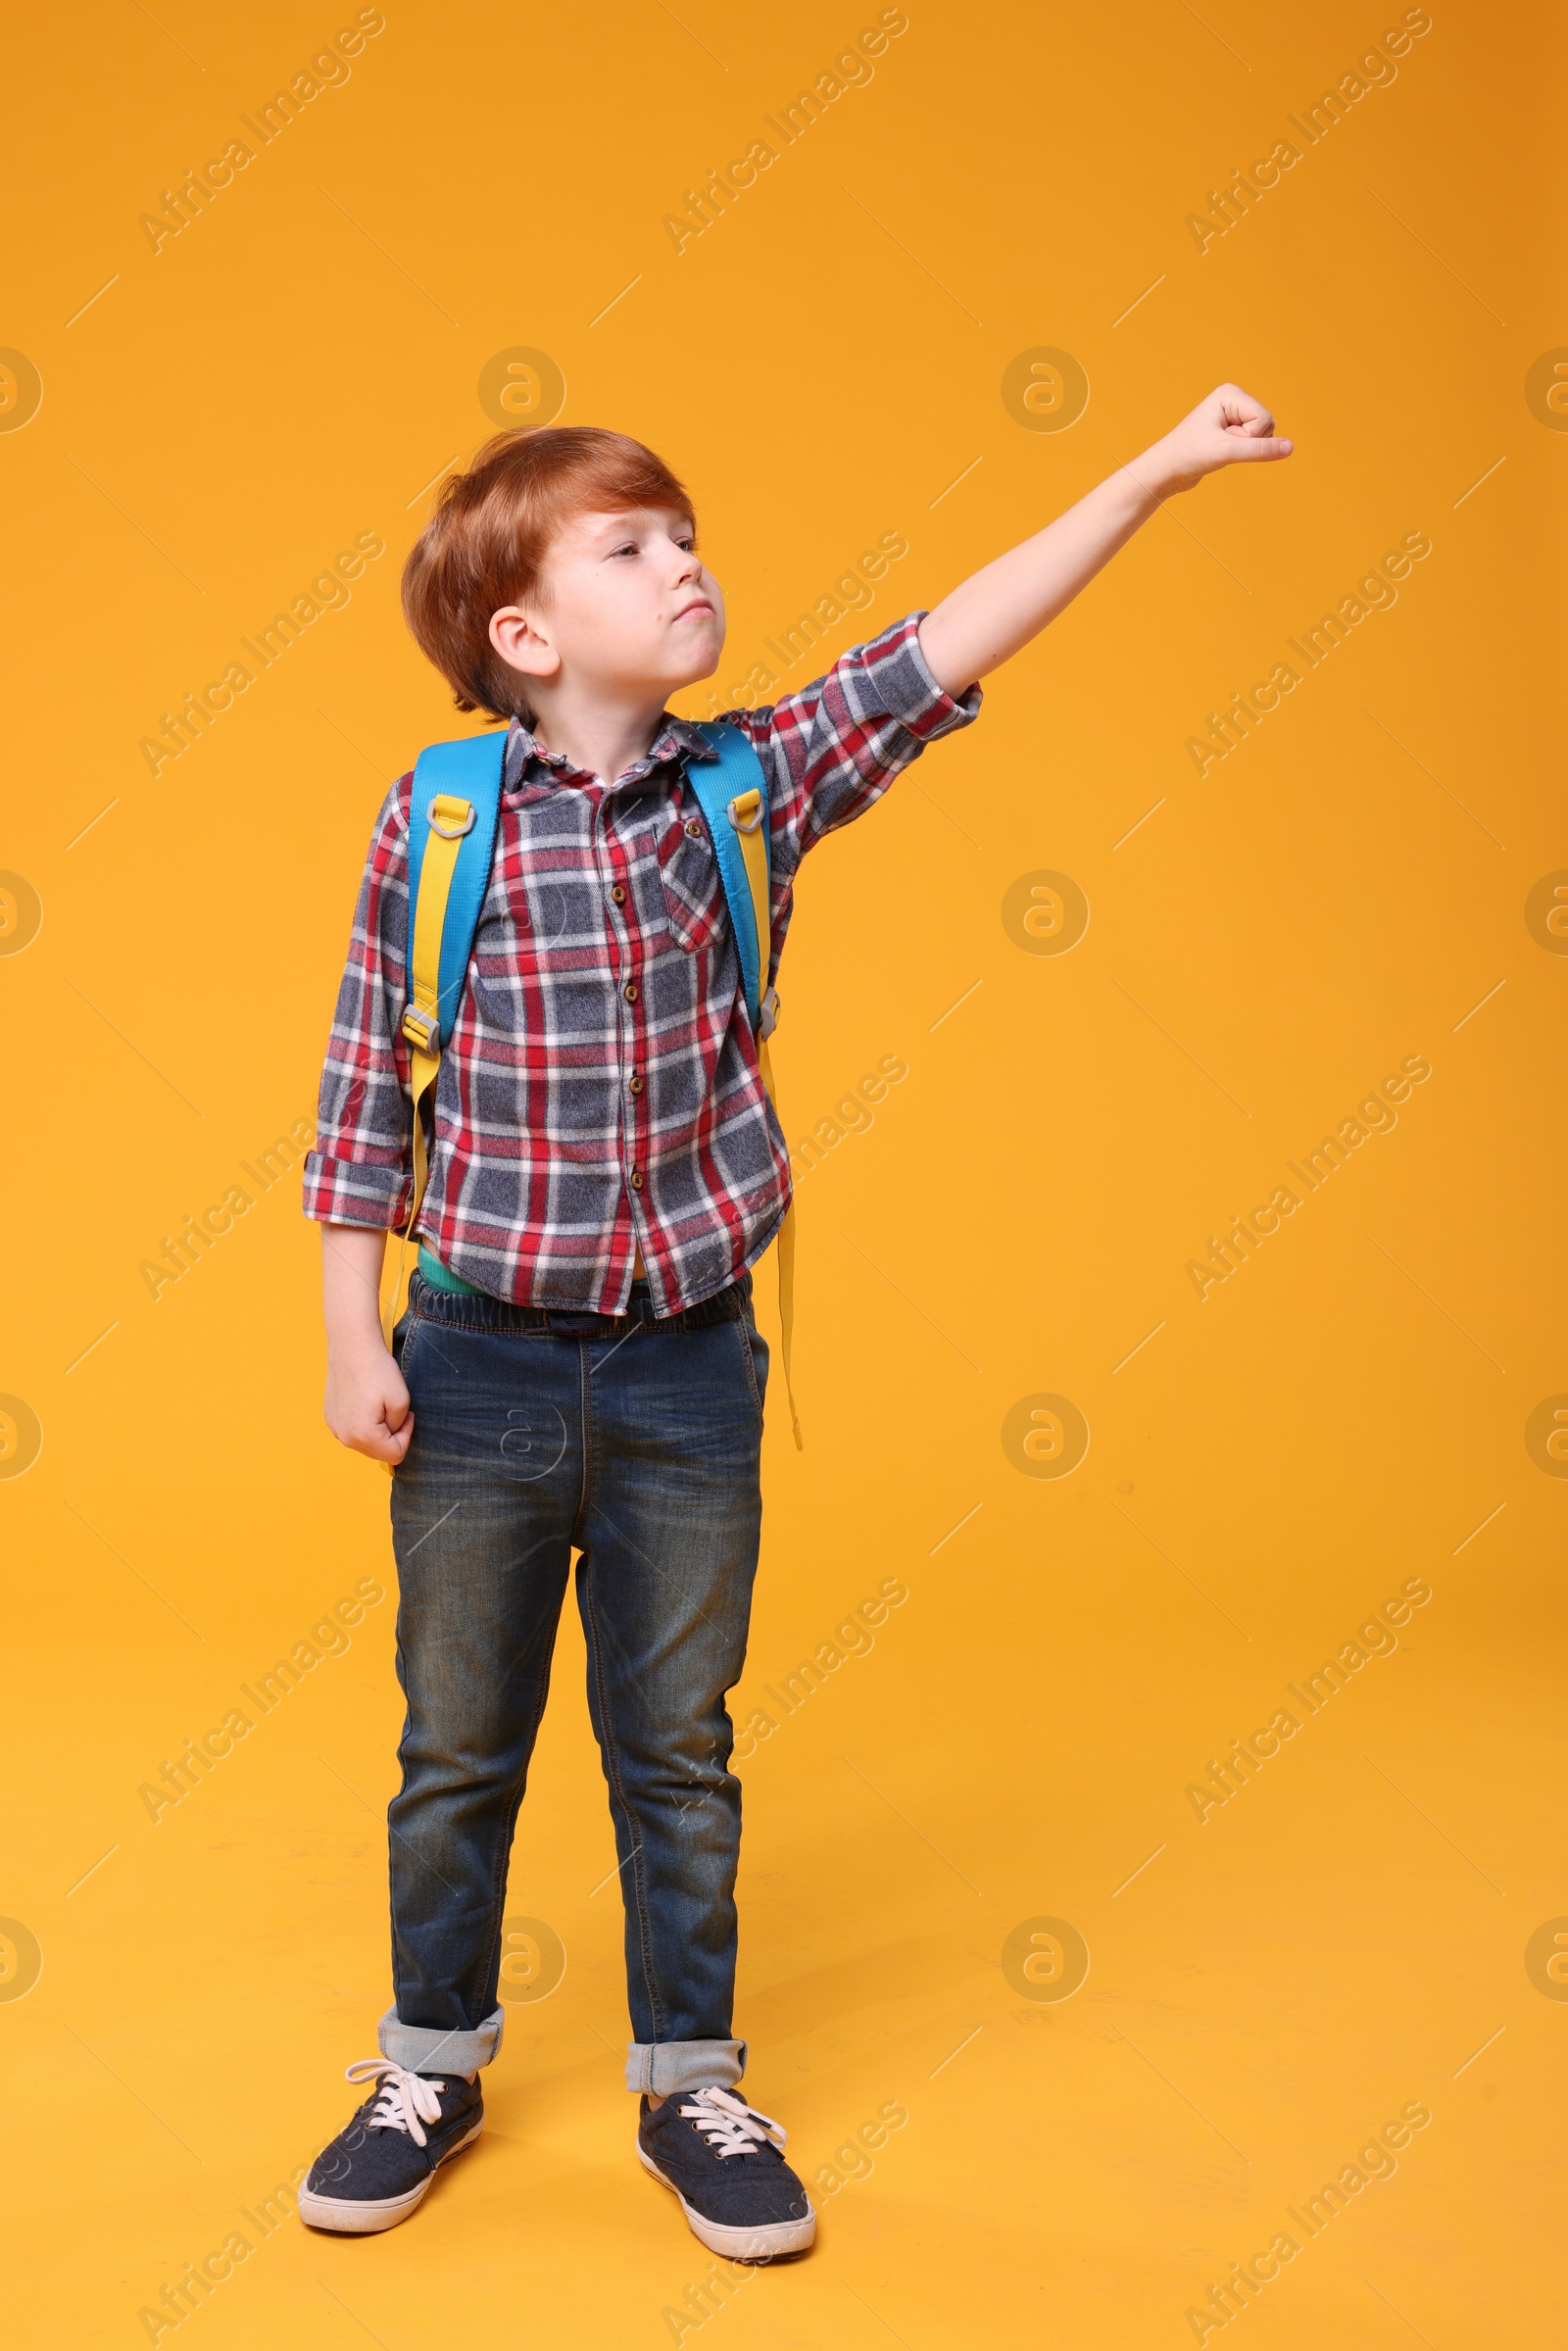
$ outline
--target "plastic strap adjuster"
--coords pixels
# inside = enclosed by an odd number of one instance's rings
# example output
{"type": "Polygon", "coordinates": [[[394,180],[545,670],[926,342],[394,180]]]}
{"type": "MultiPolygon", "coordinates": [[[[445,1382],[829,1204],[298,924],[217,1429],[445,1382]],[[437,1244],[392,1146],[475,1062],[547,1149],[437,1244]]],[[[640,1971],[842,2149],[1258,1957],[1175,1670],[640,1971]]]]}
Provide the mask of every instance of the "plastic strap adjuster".
{"type": "Polygon", "coordinates": [[[427,819],[431,829],[441,837],[449,840],[460,839],[472,830],[475,820],[475,811],[472,804],[445,795],[437,795],[428,805],[427,819]],[[437,811],[444,808],[455,818],[458,810],[463,810],[462,821],[445,820],[437,811]]]}
{"type": "Polygon", "coordinates": [[[434,1008],[427,1009],[411,1001],[406,1007],[401,1026],[404,1037],[419,1052],[427,1055],[439,1050],[439,1014],[434,1008]]]}

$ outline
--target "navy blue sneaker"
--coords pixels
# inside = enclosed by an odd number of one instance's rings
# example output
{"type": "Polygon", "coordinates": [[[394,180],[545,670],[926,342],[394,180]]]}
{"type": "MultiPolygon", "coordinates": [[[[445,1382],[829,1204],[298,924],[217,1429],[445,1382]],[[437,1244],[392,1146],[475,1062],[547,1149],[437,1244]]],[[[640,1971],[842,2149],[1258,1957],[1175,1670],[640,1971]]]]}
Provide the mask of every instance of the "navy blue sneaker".
{"type": "Polygon", "coordinates": [[[813,2243],[816,2218],[803,2184],[780,2153],[787,2135],[780,2126],[721,2086],[710,2086],[694,2092],[670,2094],[658,2109],[642,2099],[637,2151],[646,2169],[677,2194],[693,2233],[710,2250],[735,2260],[761,2261],[804,2251],[813,2243]]]}
{"type": "Polygon", "coordinates": [[[345,2128],[318,2156],[298,2195],[298,2217],[310,2227],[341,2232],[364,2233],[388,2229],[409,2217],[424,2197],[439,2166],[475,2140],[482,2131],[483,2107],[477,2077],[423,2075],[379,2058],[355,2062],[345,2073],[351,2082],[374,2079],[377,2085],[345,2128]]]}

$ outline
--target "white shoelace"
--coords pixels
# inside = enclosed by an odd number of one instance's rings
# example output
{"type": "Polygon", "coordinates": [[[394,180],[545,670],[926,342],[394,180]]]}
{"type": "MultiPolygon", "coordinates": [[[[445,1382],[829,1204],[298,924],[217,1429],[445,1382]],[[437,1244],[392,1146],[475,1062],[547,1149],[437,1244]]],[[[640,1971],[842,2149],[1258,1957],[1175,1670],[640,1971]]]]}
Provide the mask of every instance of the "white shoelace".
{"type": "Polygon", "coordinates": [[[346,2070],[346,2080],[356,2083],[379,2079],[381,2090],[367,2127],[370,2129],[390,2129],[404,2132],[422,2148],[428,2141],[422,2125],[441,2120],[440,2092],[448,2085],[443,2082],[434,2082],[383,2058],[356,2062],[346,2070]]]}
{"type": "Polygon", "coordinates": [[[767,2142],[782,2148],[788,2133],[776,2121],[754,2109],[717,2085],[702,2089],[677,2109],[681,2118],[692,2120],[709,2145],[721,2160],[734,2155],[747,2155],[767,2142]]]}

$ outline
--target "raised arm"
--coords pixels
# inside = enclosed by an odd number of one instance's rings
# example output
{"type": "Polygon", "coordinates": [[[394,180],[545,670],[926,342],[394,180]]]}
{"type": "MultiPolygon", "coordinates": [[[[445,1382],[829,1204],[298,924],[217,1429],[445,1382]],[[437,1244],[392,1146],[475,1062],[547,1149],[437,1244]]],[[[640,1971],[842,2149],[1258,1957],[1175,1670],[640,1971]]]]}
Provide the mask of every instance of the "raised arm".
{"type": "Polygon", "coordinates": [[[931,611],[919,625],[920,645],[937,683],[955,696],[1011,657],[1051,622],[1170,494],[1190,489],[1204,475],[1235,463],[1278,460],[1292,454],[1293,442],[1276,436],[1270,412],[1238,387],[1229,383],[1215,390],[1162,439],[1098,486],[1053,523],[972,574],[931,611]]]}

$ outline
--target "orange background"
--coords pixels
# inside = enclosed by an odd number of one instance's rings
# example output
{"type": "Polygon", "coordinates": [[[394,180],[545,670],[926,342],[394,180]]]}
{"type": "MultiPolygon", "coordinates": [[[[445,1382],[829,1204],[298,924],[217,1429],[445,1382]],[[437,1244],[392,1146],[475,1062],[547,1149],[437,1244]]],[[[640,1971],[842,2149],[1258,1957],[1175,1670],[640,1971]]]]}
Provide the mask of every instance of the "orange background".
{"type": "Polygon", "coordinates": [[[404,2],[329,87],[156,253],[138,222],[354,16],[162,0],[13,35],[7,196],[13,225],[1,339],[36,368],[43,402],[1,445],[8,696],[10,1831],[0,1912],[19,2343],[122,2345],[343,2119],[388,1993],[381,1813],[401,1711],[389,1603],[155,1826],[137,1790],[389,1556],[386,1480],[323,1428],[315,1232],[295,1173],[155,1302],[138,1267],[310,1112],[369,824],[387,779],[457,726],[396,603],[425,491],[491,430],[476,386],[518,347],[548,354],[566,420],[646,438],[689,480],[731,605],[721,685],[887,530],[908,540],[831,655],[1038,526],[1232,376],[1274,405],[1298,453],[1160,514],[1071,612],[994,680],[981,720],[813,858],[791,933],[777,1062],[793,1141],[890,1054],[890,1093],[801,1183],[798,1457],[775,1398],[755,1641],[739,1717],[890,1578],[908,1595],[746,1762],[740,2030],[823,2214],[810,2260],[744,2282],[697,2326],[709,2264],[631,2153],[614,1863],[573,1623],[511,1879],[515,1994],[559,1937],[566,1974],[548,1998],[514,1997],[487,2131],[411,2228],[343,2242],[278,2226],[165,2342],[911,2347],[1189,2343],[1210,2286],[1412,2102],[1431,2112],[1246,2311],[1252,2350],[1548,2344],[1559,2309],[1563,1989],[1545,1969],[1553,1921],[1568,1934],[1558,1671],[1564,1483],[1530,1416],[1563,1393],[1560,1073],[1568,960],[1526,906],[1567,867],[1556,698],[1558,35],[1547,14],[1439,8],[1400,63],[1201,252],[1186,219],[1353,66],[1398,12],[1143,5],[1114,16],[913,1],[873,75],[678,252],[662,223],[880,13],[614,0],[592,16],[404,2]],[[1393,608],[1376,612],[1200,779],[1186,741],[1413,530],[1431,539],[1393,608]],[[1407,1055],[1432,1075],[1223,1285],[1200,1299],[1185,1269],[1407,1055]],[[1431,1587],[1385,1654],[1200,1823],[1189,1788],[1412,1578],[1431,1587]],[[388,551],[157,778],[137,748],[364,532],[388,551]],[[1070,354],[1091,386],[1060,431],[1023,430],[1000,391],[1019,354],[1070,354]],[[1069,877],[1091,910],[1070,952],[1028,953],[1003,905],[1023,877],[1069,877]],[[1089,1445],[1070,1475],[1021,1475],[1004,1423],[1042,1395],[1082,1415],[1089,1445]],[[890,2102],[908,2115],[873,2154],[855,2135],[890,2102]]]}

